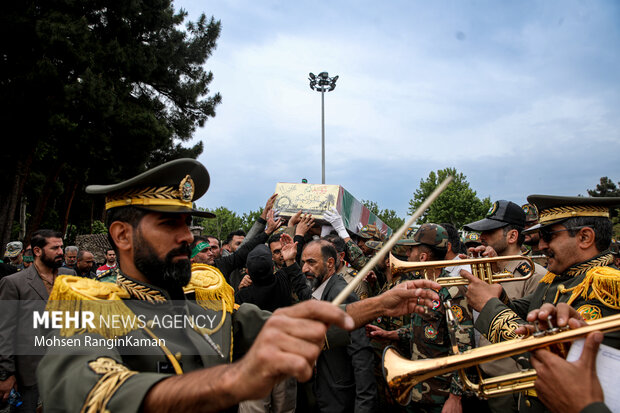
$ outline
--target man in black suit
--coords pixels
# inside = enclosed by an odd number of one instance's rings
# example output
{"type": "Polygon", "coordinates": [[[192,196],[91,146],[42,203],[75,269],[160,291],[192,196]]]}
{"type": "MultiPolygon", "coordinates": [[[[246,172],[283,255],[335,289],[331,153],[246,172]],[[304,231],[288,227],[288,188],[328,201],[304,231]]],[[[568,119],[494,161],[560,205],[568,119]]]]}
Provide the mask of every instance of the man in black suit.
{"type": "Polygon", "coordinates": [[[62,274],[76,275],[72,269],[61,268],[64,256],[62,234],[51,230],[39,230],[32,235],[31,244],[34,256],[34,264],[23,270],[2,278],[0,282],[0,300],[2,300],[2,317],[0,317],[0,399],[6,401],[12,389],[16,387],[22,397],[23,403],[19,411],[34,412],[37,406],[38,394],[35,371],[42,356],[21,348],[19,343],[33,343],[34,337],[32,310],[43,310],[57,275],[62,274]]]}
{"type": "MultiPolygon", "coordinates": [[[[377,391],[375,379],[373,373],[373,353],[363,327],[348,333],[340,329],[341,334],[350,335],[350,344],[346,346],[330,346],[329,340],[339,332],[327,332],[325,348],[317,360],[315,381],[314,386],[318,407],[321,412],[372,412],[377,410],[377,391]]],[[[314,299],[326,301],[331,301],[347,286],[347,282],[335,271],[339,264],[337,251],[331,243],[325,240],[317,240],[306,244],[302,254],[302,270],[312,285],[312,293],[302,294],[301,299],[314,299]]],[[[353,292],[344,302],[348,303],[358,301],[357,296],[353,292]]]]}

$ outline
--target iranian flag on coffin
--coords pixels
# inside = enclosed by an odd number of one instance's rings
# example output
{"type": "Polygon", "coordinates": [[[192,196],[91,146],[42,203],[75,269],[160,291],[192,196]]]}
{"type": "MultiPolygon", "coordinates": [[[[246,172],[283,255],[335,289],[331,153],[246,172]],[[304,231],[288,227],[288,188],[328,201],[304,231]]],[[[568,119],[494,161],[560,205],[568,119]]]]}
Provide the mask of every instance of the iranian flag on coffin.
{"type": "Polygon", "coordinates": [[[353,233],[357,233],[364,225],[375,224],[384,236],[390,236],[393,230],[388,226],[340,185],[307,184],[299,183],[277,183],[275,191],[278,194],[274,206],[282,216],[290,217],[300,210],[312,214],[316,221],[321,224],[326,224],[322,213],[335,207],[342,217],[346,228],[353,233]]]}

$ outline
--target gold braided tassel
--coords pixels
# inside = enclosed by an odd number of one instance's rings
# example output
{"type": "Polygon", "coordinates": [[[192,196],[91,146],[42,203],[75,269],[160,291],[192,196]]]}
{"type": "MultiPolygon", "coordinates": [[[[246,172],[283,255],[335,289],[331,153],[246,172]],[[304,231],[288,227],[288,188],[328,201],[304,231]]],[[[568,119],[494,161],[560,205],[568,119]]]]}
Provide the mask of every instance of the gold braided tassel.
{"type": "Polygon", "coordinates": [[[94,313],[95,317],[93,321],[94,329],[86,324],[79,328],[73,323],[61,323],[64,327],[60,329],[61,336],[69,337],[77,334],[88,333],[95,333],[109,339],[125,335],[130,332],[138,329],[138,320],[136,316],[123,302],[121,298],[129,298],[129,294],[115,284],[102,282],[77,276],[61,275],[55,281],[46,307],[46,311],[63,311],[62,320],[66,312],[73,314],[87,311],[94,313]],[[114,318],[122,321],[114,323],[114,318]],[[109,321],[107,325],[100,320],[109,321]]]}
{"type": "Polygon", "coordinates": [[[192,273],[190,283],[183,289],[186,293],[191,292],[195,292],[197,303],[203,308],[221,312],[223,303],[226,312],[232,313],[234,304],[234,289],[226,282],[222,273],[215,267],[205,264],[192,264],[192,273]]]}
{"type": "Polygon", "coordinates": [[[569,306],[576,299],[581,296],[583,299],[590,300],[596,299],[603,303],[607,306],[614,309],[620,309],[620,270],[609,267],[595,267],[588,271],[583,281],[577,286],[572,288],[572,293],[568,302],[569,306]]]}
{"type": "Polygon", "coordinates": [[[547,274],[538,282],[541,283],[551,284],[557,276],[557,275],[551,272],[547,272],[547,274]]]}

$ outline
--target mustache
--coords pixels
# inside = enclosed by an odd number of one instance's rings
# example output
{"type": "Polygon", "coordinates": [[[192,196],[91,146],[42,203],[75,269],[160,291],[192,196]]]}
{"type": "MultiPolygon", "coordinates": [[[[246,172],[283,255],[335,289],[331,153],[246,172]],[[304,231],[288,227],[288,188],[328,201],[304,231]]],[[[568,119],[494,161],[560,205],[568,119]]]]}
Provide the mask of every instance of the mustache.
{"type": "Polygon", "coordinates": [[[554,253],[549,249],[545,249],[541,251],[543,254],[549,258],[553,258],[554,257],[554,253]]]}
{"type": "Polygon", "coordinates": [[[181,246],[170,251],[166,256],[166,260],[171,260],[176,256],[182,255],[186,255],[189,257],[191,254],[191,249],[189,245],[190,244],[182,244],[181,246]]]}

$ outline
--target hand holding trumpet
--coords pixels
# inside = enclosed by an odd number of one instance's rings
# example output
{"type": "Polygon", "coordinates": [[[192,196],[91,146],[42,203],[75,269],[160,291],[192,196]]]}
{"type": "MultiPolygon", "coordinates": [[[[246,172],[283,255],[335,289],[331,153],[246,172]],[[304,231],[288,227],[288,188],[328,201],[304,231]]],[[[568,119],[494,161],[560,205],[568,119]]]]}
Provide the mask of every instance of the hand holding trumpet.
{"type": "MultiPolygon", "coordinates": [[[[596,371],[596,356],[604,335],[599,332],[594,332],[587,335],[581,358],[573,362],[568,362],[561,357],[545,349],[534,351],[531,356],[531,363],[537,373],[535,388],[541,401],[553,412],[579,412],[592,403],[603,402],[604,396],[596,371]]],[[[538,322],[546,326],[549,319],[555,327],[563,328],[567,326],[574,329],[587,325],[574,308],[564,303],[560,303],[557,307],[547,303],[540,308],[529,313],[526,319],[530,322],[538,322]]],[[[535,329],[531,326],[525,326],[518,328],[515,332],[521,334],[533,334],[535,329]]]]}

